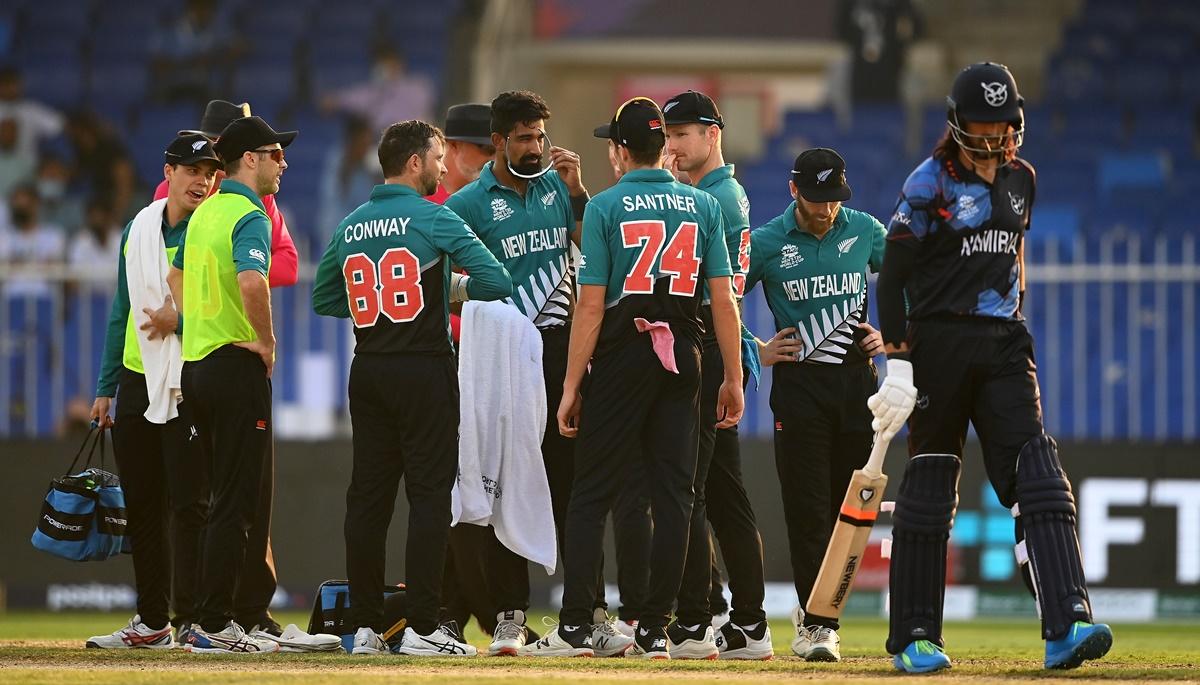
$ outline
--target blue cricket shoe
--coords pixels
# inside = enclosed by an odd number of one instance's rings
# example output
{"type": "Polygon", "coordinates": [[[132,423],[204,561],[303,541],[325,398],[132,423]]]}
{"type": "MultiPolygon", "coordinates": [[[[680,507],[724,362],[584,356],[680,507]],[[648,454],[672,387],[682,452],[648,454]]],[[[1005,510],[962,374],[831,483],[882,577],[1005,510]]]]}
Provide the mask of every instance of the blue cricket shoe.
{"type": "Polygon", "coordinates": [[[1064,637],[1057,640],[1047,640],[1044,664],[1045,669],[1071,669],[1079,667],[1085,660],[1098,659],[1104,656],[1113,644],[1113,633],[1107,624],[1092,624],[1077,620],[1064,637]]]}
{"type": "Polygon", "coordinates": [[[911,643],[902,651],[894,656],[893,661],[896,669],[909,673],[926,673],[944,669],[951,667],[951,661],[942,648],[928,640],[918,640],[911,643]]]}

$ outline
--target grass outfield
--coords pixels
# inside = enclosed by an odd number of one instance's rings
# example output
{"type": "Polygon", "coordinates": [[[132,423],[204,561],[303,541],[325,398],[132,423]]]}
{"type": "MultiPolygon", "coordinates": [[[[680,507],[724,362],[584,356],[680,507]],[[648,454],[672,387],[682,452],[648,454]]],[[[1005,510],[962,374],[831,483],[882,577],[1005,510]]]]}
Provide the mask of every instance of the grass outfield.
{"type": "MultiPolygon", "coordinates": [[[[887,624],[880,619],[852,619],[842,631],[842,664],[808,664],[789,655],[790,628],[785,620],[771,622],[777,657],[769,662],[648,662],[632,659],[548,659],[516,658],[431,659],[337,655],[210,656],[171,652],[84,650],[86,637],[116,629],[127,617],[114,614],[12,613],[0,614],[0,683],[71,685],[106,683],[133,685],[148,683],[234,683],[305,685],[324,683],[427,683],[561,683],[571,681],[618,685],[674,679],[695,683],[733,683],[813,679],[866,683],[897,675],[882,650],[887,624]]],[[[954,667],[950,672],[927,677],[906,677],[904,682],[969,681],[974,683],[1093,679],[1129,682],[1151,680],[1190,681],[1200,680],[1200,625],[1177,623],[1114,626],[1115,644],[1107,658],[1070,672],[1041,670],[1042,646],[1033,621],[976,621],[947,625],[946,636],[954,667]]],[[[305,614],[279,614],[280,623],[307,624],[305,614]]],[[[476,626],[468,630],[474,645],[487,648],[476,626]]]]}

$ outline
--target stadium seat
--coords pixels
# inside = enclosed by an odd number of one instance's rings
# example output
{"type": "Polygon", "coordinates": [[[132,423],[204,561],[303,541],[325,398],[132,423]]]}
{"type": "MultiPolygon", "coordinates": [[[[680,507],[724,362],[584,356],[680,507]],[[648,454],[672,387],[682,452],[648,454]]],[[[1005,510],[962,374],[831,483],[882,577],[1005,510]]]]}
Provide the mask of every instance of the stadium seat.
{"type": "Polygon", "coordinates": [[[1103,193],[1108,193],[1116,186],[1159,188],[1165,186],[1165,160],[1162,155],[1151,153],[1132,153],[1130,154],[1107,154],[1101,157],[1098,172],[1098,190],[1103,193]]]}

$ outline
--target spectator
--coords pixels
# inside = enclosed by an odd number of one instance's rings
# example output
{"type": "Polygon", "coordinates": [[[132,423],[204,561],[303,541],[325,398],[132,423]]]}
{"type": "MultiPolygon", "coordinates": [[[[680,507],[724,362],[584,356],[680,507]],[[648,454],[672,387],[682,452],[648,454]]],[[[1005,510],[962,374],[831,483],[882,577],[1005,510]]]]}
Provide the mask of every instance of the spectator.
{"type": "Polygon", "coordinates": [[[64,117],[59,111],[45,105],[23,97],[23,82],[19,71],[12,67],[0,67],[0,120],[15,119],[17,132],[16,153],[29,160],[31,167],[36,164],[38,149],[41,143],[62,133],[64,125],[64,117]]]}
{"type": "Polygon", "coordinates": [[[899,98],[900,76],[904,69],[908,47],[920,33],[920,17],[909,0],[844,0],[838,4],[839,10],[837,25],[839,36],[850,47],[850,91],[854,103],[872,102],[896,103],[899,98]]]}
{"type": "Polygon", "coordinates": [[[10,117],[0,119],[0,195],[7,196],[16,186],[29,180],[35,169],[36,159],[20,154],[18,147],[18,142],[20,135],[20,125],[17,119],[10,117]]]}
{"type": "Polygon", "coordinates": [[[324,246],[329,233],[348,215],[369,197],[375,185],[382,182],[382,175],[375,149],[376,139],[367,121],[359,116],[352,116],[346,119],[342,144],[331,149],[324,165],[319,193],[318,224],[316,232],[316,244],[324,246]]]}
{"type": "Polygon", "coordinates": [[[90,199],[87,206],[85,223],[82,231],[72,239],[68,252],[68,263],[71,267],[72,275],[84,280],[97,280],[112,276],[112,264],[119,259],[122,228],[115,220],[106,198],[97,196],[90,199]]]}
{"type": "Polygon", "coordinates": [[[434,95],[433,85],[427,78],[408,74],[403,56],[393,48],[381,48],[376,54],[369,81],[326,94],[322,100],[322,108],[330,112],[338,111],[366,117],[372,130],[382,131],[395,122],[416,119],[431,120],[434,95]]]}
{"type": "Polygon", "coordinates": [[[69,237],[82,227],[84,219],[84,206],[79,194],[72,191],[71,185],[72,168],[63,157],[53,153],[44,153],[38,164],[36,182],[41,204],[41,215],[46,223],[58,225],[64,229],[69,237]]]}
{"type": "Polygon", "coordinates": [[[77,172],[85,191],[93,195],[107,198],[117,219],[123,220],[131,217],[134,209],[133,204],[136,181],[134,166],[128,152],[117,136],[102,123],[94,113],[84,111],[73,114],[68,120],[67,133],[72,144],[77,162],[77,172]]]}
{"type": "Polygon", "coordinates": [[[43,273],[45,266],[61,264],[64,255],[65,235],[60,227],[42,223],[39,214],[39,199],[35,185],[27,183],[14,188],[8,197],[9,225],[6,230],[0,230],[0,263],[8,274],[4,282],[5,293],[9,299],[50,297],[51,293],[51,283],[43,273]]]}
{"type": "Polygon", "coordinates": [[[205,102],[211,99],[214,75],[230,65],[232,57],[227,50],[230,33],[227,24],[218,16],[215,0],[188,0],[183,14],[169,27],[155,34],[151,42],[153,95],[156,99],[166,102],[205,102]]]}

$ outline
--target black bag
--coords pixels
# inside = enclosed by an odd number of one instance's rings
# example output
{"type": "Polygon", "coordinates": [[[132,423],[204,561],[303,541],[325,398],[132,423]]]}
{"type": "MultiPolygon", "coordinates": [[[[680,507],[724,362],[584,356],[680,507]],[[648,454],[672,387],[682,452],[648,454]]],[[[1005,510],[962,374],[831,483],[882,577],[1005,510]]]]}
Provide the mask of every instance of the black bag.
{"type": "Polygon", "coordinates": [[[84,439],[65,475],[52,481],[45,497],[37,526],[31,540],[34,547],[60,557],[75,561],[103,560],[129,550],[128,539],[126,535],[127,519],[124,496],[117,476],[105,469],[105,428],[93,428],[84,439]],[[82,472],[72,474],[81,455],[90,442],[91,446],[82,472]],[[92,469],[91,461],[98,445],[100,450],[100,467],[92,469]]]}
{"type": "MultiPolygon", "coordinates": [[[[352,649],[355,627],[345,623],[345,611],[350,606],[348,580],[330,580],[322,583],[317,590],[307,632],[311,634],[331,634],[341,637],[343,648],[348,654],[352,649]]],[[[404,584],[384,586],[384,605],[385,625],[389,626],[382,636],[391,647],[399,643],[407,623],[406,590],[404,584]]]]}

